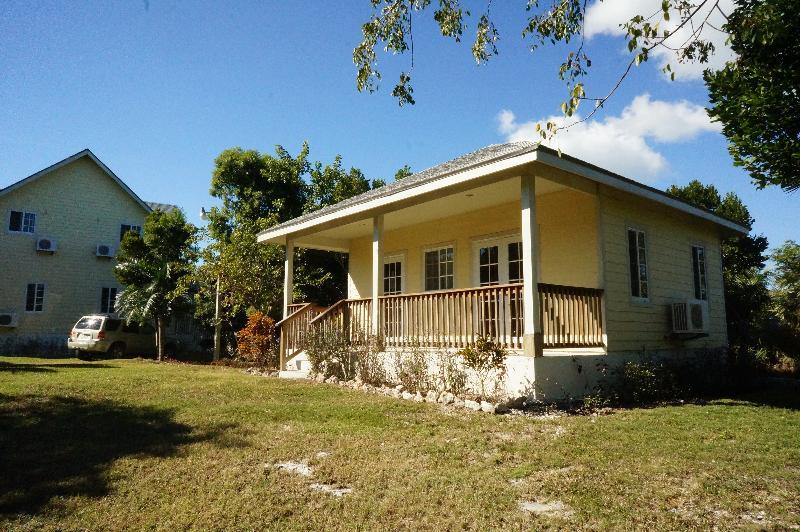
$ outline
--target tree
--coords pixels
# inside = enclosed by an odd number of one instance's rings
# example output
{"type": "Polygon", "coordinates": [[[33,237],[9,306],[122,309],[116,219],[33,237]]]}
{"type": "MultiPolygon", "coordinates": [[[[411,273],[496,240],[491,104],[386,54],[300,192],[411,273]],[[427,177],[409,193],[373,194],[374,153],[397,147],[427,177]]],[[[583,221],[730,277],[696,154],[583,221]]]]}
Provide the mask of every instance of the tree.
{"type": "Polygon", "coordinates": [[[730,35],[730,44],[738,57],[717,72],[707,71],[704,76],[710,95],[711,105],[709,115],[723,123],[723,132],[729,140],[729,150],[736,165],[744,167],[760,188],[770,185],[777,185],[788,191],[800,190],[800,78],[800,18],[795,0],[739,0],[724,28],[730,35]]]}
{"type": "MultiPolygon", "coordinates": [[[[585,81],[592,63],[586,51],[584,35],[587,7],[586,0],[525,0],[520,2],[527,12],[521,22],[522,38],[533,52],[545,45],[564,47],[568,51],[556,74],[566,85],[566,97],[560,106],[564,117],[574,117],[581,102],[588,101],[595,105],[584,117],[562,124],[552,120],[537,126],[541,140],[550,138],[559,131],[589,119],[613,96],[632,70],[658,52],[672,54],[679,63],[696,62],[704,65],[715,52],[714,44],[706,37],[712,32],[728,33],[734,50],[741,56],[717,73],[707,72],[706,79],[712,102],[711,116],[721,122],[735,162],[748,170],[759,187],[775,184],[792,191],[800,187],[800,134],[800,91],[800,43],[796,37],[800,26],[796,2],[792,0],[736,0],[733,12],[724,12],[720,0],[662,0],[659,7],[621,22],[630,57],[609,87],[594,94],[587,92],[585,81]],[[726,21],[720,29],[709,20],[713,13],[726,21]]],[[[371,16],[362,26],[362,40],[353,51],[357,90],[375,92],[381,79],[377,48],[382,45],[384,53],[394,55],[411,54],[410,69],[402,71],[392,93],[400,105],[415,103],[410,71],[415,63],[412,21],[431,11],[435,23],[444,37],[460,42],[473,16],[463,0],[440,0],[433,9],[431,0],[369,0],[374,10],[371,16]]],[[[473,25],[472,56],[479,66],[498,54],[500,33],[492,18],[491,1],[486,0],[473,25]]],[[[673,79],[676,75],[670,63],[661,69],[673,79]]]]}
{"type": "MultiPolygon", "coordinates": [[[[770,301],[766,275],[763,270],[765,263],[768,244],[766,236],[744,235],[725,238],[721,243],[728,337],[732,349],[740,359],[750,356],[762,343],[765,321],[768,317],[770,301]]],[[[683,187],[671,186],[667,192],[690,203],[749,228],[754,222],[747,208],[735,194],[729,193],[722,198],[714,185],[704,185],[697,179],[683,187]]]]}
{"type": "MultiPolygon", "coordinates": [[[[203,251],[203,262],[197,274],[199,290],[196,296],[198,317],[211,321],[217,279],[220,280],[221,303],[228,338],[232,338],[230,331],[243,327],[248,309],[258,310],[276,319],[280,318],[282,307],[284,251],[283,246],[259,244],[256,239],[257,233],[274,225],[384,185],[382,180],[369,180],[356,168],[344,169],[340,155],[330,164],[309,161],[309,144],[305,143],[295,157],[281,146],[277,146],[274,155],[236,148],[223,151],[215,161],[210,193],[222,203],[210,210],[208,233],[211,242],[203,251]]],[[[345,254],[300,248],[295,251],[294,299],[328,305],[346,297],[347,258],[345,254]]]]}
{"type": "Polygon", "coordinates": [[[796,336],[800,339],[800,245],[794,241],[789,240],[771,253],[771,258],[775,265],[774,271],[772,272],[774,309],[777,317],[793,330],[796,336]]]}
{"type": "Polygon", "coordinates": [[[121,243],[115,273],[117,279],[124,288],[117,301],[117,309],[128,321],[143,324],[152,320],[156,322],[158,360],[163,360],[165,345],[165,330],[167,322],[177,310],[188,304],[189,281],[196,256],[195,244],[197,229],[187,221],[181,210],[176,209],[169,212],[153,211],[146,218],[141,236],[134,232],[127,232],[121,243]]]}

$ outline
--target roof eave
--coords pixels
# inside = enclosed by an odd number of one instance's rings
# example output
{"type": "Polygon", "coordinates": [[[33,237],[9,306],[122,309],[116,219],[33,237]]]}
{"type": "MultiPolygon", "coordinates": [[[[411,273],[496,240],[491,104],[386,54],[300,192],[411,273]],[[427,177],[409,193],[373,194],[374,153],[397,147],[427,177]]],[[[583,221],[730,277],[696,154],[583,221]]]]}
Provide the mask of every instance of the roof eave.
{"type": "Polygon", "coordinates": [[[385,196],[378,196],[360,203],[305,220],[301,223],[284,225],[278,228],[264,230],[257,235],[258,242],[264,243],[285,244],[294,233],[307,232],[318,226],[329,223],[336,219],[350,217],[360,214],[365,215],[371,211],[386,211],[388,206],[398,201],[415,197],[502,170],[508,170],[534,162],[539,162],[586,178],[592,181],[648,199],[713,223],[739,235],[749,234],[749,228],[688,203],[664,192],[570,156],[542,146],[485,162],[471,168],[461,169],[437,178],[385,196]]]}

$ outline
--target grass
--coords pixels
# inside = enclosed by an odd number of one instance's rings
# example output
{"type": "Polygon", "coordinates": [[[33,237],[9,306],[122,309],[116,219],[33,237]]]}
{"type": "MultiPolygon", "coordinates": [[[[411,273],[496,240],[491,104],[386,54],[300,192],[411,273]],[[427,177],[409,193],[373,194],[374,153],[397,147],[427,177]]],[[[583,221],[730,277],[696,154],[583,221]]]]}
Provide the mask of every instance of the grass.
{"type": "Polygon", "coordinates": [[[128,360],[85,363],[72,360],[5,358],[0,359],[0,529],[352,529],[709,528],[789,528],[800,524],[800,398],[777,391],[690,405],[619,411],[611,415],[537,419],[448,411],[433,405],[405,402],[332,386],[248,376],[234,369],[128,360]],[[547,515],[521,512],[520,501],[562,502],[569,511],[547,515]],[[307,462],[315,471],[312,479],[268,467],[282,461],[307,462]],[[350,487],[354,492],[340,498],[308,489],[312,481],[350,487]]]}

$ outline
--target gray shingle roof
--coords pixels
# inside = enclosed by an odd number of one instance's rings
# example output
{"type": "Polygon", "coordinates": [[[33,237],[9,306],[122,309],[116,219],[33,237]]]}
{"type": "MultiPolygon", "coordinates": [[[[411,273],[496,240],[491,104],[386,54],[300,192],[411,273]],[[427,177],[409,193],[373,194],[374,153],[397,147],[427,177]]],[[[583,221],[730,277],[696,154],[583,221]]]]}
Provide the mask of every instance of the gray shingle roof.
{"type": "Polygon", "coordinates": [[[161,211],[165,213],[168,213],[179,209],[179,207],[175,205],[171,204],[160,203],[154,202],[145,202],[151,210],[156,211],[156,210],[161,211]]]}
{"type": "Polygon", "coordinates": [[[532,142],[522,141],[488,146],[413,174],[405,178],[385,185],[337,203],[317,210],[269,228],[269,231],[291,226],[334,212],[380,197],[384,197],[430,182],[448,175],[497,160],[534,150],[537,145],[532,142]]]}

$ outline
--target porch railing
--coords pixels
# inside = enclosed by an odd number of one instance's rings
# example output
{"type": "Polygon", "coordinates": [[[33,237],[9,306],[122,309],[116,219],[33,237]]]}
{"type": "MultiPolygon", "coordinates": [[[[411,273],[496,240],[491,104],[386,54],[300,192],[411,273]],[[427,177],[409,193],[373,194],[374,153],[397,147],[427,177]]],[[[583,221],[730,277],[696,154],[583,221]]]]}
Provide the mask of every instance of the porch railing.
{"type": "MultiPolygon", "coordinates": [[[[415,344],[423,347],[462,348],[473,343],[481,336],[490,336],[506,349],[522,349],[523,322],[522,283],[447,291],[383,296],[379,298],[379,315],[384,346],[399,347],[415,344]]],[[[540,329],[543,334],[543,346],[547,348],[572,347],[597,347],[604,346],[602,320],[602,290],[540,283],[538,287],[540,310],[540,329]]],[[[350,299],[341,301],[304,322],[299,319],[289,325],[289,334],[299,335],[295,330],[305,324],[325,332],[342,331],[352,341],[361,341],[371,336],[371,299],[350,299]]],[[[299,345],[296,339],[289,345],[299,345]]]]}
{"type": "Polygon", "coordinates": [[[303,350],[305,346],[305,340],[310,328],[311,321],[322,312],[326,309],[310,303],[301,303],[289,305],[289,315],[284,319],[275,324],[280,331],[280,369],[284,368],[285,362],[295,354],[303,350]]]}

